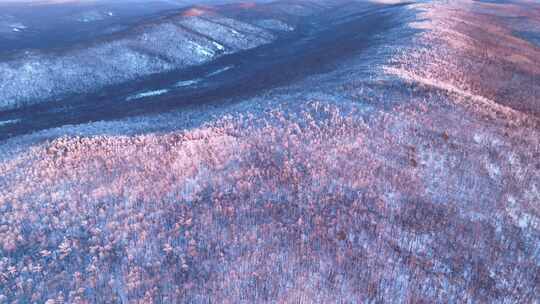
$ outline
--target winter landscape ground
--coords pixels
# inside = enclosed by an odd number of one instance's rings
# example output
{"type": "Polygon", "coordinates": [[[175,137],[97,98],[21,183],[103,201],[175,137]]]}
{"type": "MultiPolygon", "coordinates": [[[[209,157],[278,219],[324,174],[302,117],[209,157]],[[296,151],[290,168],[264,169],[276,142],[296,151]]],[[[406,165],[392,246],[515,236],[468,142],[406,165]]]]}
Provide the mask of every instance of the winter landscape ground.
{"type": "Polygon", "coordinates": [[[0,303],[540,303],[540,2],[532,0],[483,1],[305,0],[281,1],[117,1],[31,1],[0,1],[0,303]]]}

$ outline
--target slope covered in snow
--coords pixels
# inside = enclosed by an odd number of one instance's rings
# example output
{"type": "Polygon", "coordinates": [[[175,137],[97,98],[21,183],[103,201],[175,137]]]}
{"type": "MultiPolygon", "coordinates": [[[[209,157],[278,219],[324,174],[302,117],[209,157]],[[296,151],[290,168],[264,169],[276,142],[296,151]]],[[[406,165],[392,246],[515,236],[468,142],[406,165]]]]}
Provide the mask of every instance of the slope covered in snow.
{"type": "Polygon", "coordinates": [[[496,2],[464,1],[370,5],[353,3],[335,10],[335,20],[327,12],[314,21],[391,20],[374,36],[363,36],[369,29],[354,22],[333,28],[333,37],[348,37],[339,41],[335,49],[322,42],[321,52],[304,53],[309,64],[319,65],[319,71],[252,94],[156,114],[133,116],[123,119],[64,126],[10,138],[0,142],[0,280],[0,302],[36,302],[201,303],[216,302],[249,303],[536,303],[540,292],[540,181],[539,48],[517,33],[522,27],[537,31],[539,5],[529,1],[496,2]],[[347,54],[336,61],[329,56],[347,54]]]}
{"type": "Polygon", "coordinates": [[[201,11],[204,16],[194,16],[182,11],[179,16],[173,16],[133,28],[117,37],[110,37],[92,42],[88,45],[77,45],[72,48],[58,52],[52,51],[34,51],[25,53],[8,60],[0,61],[0,110],[11,109],[31,104],[57,100],[73,94],[95,92],[107,86],[128,82],[147,76],[185,68],[195,65],[199,65],[216,59],[224,54],[237,52],[272,42],[275,38],[274,34],[264,29],[247,24],[243,22],[220,16],[214,11],[208,13],[201,11]]]}

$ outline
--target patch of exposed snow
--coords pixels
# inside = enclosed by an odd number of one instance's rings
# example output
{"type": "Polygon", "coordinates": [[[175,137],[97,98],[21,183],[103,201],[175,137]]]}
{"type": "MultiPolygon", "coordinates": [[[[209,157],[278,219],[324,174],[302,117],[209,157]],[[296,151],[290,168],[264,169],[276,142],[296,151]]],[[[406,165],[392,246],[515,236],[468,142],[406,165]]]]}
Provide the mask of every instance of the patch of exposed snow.
{"type": "Polygon", "coordinates": [[[507,198],[508,204],[506,208],[507,213],[514,222],[516,226],[517,226],[523,229],[529,227],[537,230],[540,229],[540,218],[525,212],[521,209],[515,197],[511,196],[507,198]]]}
{"type": "Polygon", "coordinates": [[[498,180],[500,178],[501,174],[501,170],[499,166],[497,164],[493,163],[487,163],[486,166],[486,168],[490,177],[494,180],[498,180]]]}
{"type": "Polygon", "coordinates": [[[165,89],[159,89],[161,90],[157,90],[149,91],[132,95],[126,98],[126,101],[128,101],[140,99],[144,98],[157,96],[162,95],[168,93],[169,90],[165,89]]]}
{"type": "Polygon", "coordinates": [[[105,12],[94,10],[95,11],[91,11],[80,14],[77,18],[78,21],[86,23],[91,22],[101,21],[109,17],[115,16],[114,15],[111,11],[105,12]]]}
{"type": "Polygon", "coordinates": [[[13,119],[15,120],[10,120],[0,121],[0,127],[8,125],[13,124],[20,122],[20,119],[13,119]]]}
{"type": "Polygon", "coordinates": [[[200,82],[200,79],[191,79],[193,80],[188,80],[180,81],[175,84],[175,87],[185,87],[194,85],[200,82]]]}
{"type": "Polygon", "coordinates": [[[210,77],[218,75],[227,71],[233,68],[235,66],[225,66],[227,67],[222,68],[208,74],[207,77],[210,77]]]}
{"type": "Polygon", "coordinates": [[[293,31],[295,28],[284,22],[279,20],[273,19],[266,19],[258,22],[257,25],[258,25],[266,29],[280,31],[293,31]]]}
{"type": "Polygon", "coordinates": [[[225,47],[222,45],[214,41],[212,43],[217,49],[222,51],[225,50],[225,47]]]}
{"type": "Polygon", "coordinates": [[[23,24],[18,22],[19,23],[15,23],[11,25],[14,28],[16,28],[20,30],[23,30],[28,28],[27,26],[23,24]]]}
{"type": "Polygon", "coordinates": [[[477,133],[473,135],[473,139],[475,143],[479,144],[483,142],[483,138],[481,134],[477,134],[477,133]]]}
{"type": "Polygon", "coordinates": [[[214,52],[211,49],[204,47],[197,43],[192,41],[188,42],[193,46],[196,52],[200,55],[207,57],[212,57],[214,56],[214,52]]]}

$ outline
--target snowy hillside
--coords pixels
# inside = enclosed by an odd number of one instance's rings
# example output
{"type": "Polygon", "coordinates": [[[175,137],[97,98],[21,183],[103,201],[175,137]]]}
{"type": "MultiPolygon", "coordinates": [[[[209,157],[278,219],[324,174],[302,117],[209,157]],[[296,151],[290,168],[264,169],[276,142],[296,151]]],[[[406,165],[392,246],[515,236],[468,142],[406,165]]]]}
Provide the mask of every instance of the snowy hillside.
{"type": "Polygon", "coordinates": [[[0,303],[493,303],[538,303],[540,290],[540,48],[533,38],[540,34],[540,3],[529,1],[456,1],[405,2],[305,1],[268,3],[256,16],[240,9],[248,4],[220,7],[221,13],[206,14],[212,7],[190,9],[138,28],[116,40],[103,41],[53,57],[39,52],[3,63],[2,75],[11,75],[0,93],[11,97],[5,107],[41,102],[51,97],[97,89],[108,84],[190,66],[202,66],[127,93],[101,107],[66,102],[55,112],[34,108],[5,111],[0,127],[6,134],[0,142],[0,303]]]}

